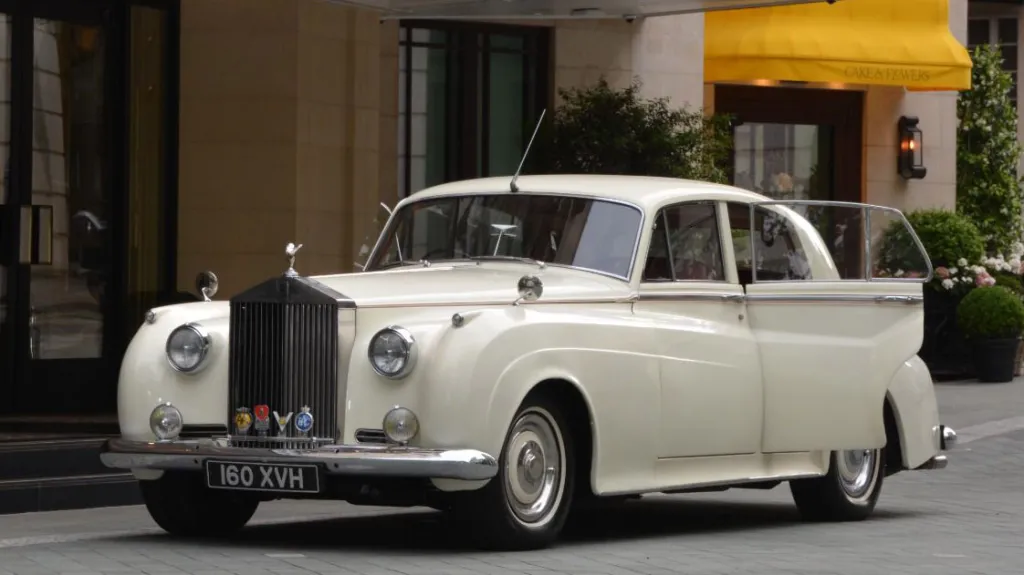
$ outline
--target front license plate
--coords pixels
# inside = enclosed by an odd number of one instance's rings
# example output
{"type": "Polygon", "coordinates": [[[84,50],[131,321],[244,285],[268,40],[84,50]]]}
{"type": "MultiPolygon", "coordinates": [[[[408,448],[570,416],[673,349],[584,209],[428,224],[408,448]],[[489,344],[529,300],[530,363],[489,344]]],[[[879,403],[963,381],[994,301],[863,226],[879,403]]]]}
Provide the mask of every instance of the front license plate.
{"type": "Polygon", "coordinates": [[[221,489],[294,493],[320,493],[318,467],[313,465],[271,464],[216,461],[207,460],[206,465],[207,484],[210,488],[221,489]]]}

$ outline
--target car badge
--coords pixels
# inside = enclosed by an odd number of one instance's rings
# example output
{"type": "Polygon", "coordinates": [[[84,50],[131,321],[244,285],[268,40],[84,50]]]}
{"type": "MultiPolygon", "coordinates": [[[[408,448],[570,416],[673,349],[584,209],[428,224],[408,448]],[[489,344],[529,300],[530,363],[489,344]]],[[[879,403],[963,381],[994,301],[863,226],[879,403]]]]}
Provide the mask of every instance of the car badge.
{"type": "Polygon", "coordinates": [[[241,407],[236,409],[234,420],[236,434],[241,435],[247,435],[249,430],[252,425],[253,421],[249,408],[245,407],[241,407]]]}
{"type": "Polygon", "coordinates": [[[270,427],[269,413],[270,411],[268,406],[262,404],[260,405],[256,405],[253,410],[255,418],[255,421],[253,426],[260,437],[267,437],[270,427]]]}
{"type": "Polygon", "coordinates": [[[283,437],[287,435],[287,427],[290,420],[292,416],[292,412],[289,412],[283,416],[278,414],[279,413],[274,410],[273,415],[278,427],[278,435],[283,437]]]}
{"type": "Polygon", "coordinates": [[[303,435],[307,433],[312,429],[314,420],[313,415],[312,415],[308,406],[303,406],[300,412],[295,417],[295,427],[298,432],[303,435]]]}

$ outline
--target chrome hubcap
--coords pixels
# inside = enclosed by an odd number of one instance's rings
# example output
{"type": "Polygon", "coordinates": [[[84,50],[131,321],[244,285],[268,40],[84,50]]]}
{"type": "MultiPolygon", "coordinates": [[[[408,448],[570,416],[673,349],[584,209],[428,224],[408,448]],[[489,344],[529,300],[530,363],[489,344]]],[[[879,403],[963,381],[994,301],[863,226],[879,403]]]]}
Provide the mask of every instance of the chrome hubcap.
{"type": "Polygon", "coordinates": [[[542,410],[535,408],[521,415],[513,427],[507,449],[504,476],[508,504],[514,515],[524,523],[536,524],[546,522],[558,507],[564,484],[563,472],[565,463],[564,443],[560,433],[555,427],[549,414],[542,410]]]}
{"type": "Polygon", "coordinates": [[[857,499],[870,495],[877,478],[878,450],[850,450],[838,452],[836,460],[837,464],[837,472],[842,489],[850,498],[857,499]]]}

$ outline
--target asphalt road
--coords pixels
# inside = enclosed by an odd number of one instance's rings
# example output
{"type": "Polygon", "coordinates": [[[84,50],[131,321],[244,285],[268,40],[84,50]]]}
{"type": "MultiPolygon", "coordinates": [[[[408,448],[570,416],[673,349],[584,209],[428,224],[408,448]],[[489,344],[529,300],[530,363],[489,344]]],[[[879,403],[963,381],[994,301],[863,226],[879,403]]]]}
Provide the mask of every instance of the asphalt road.
{"type": "Polygon", "coordinates": [[[518,553],[482,553],[466,548],[433,512],[379,509],[318,502],[279,502],[262,506],[254,523],[236,538],[216,541],[173,541],[155,527],[142,507],[132,507],[0,516],[0,575],[103,574],[202,575],[229,574],[501,575],[524,574],[536,575],[722,574],[726,573],[830,575],[967,574],[1002,575],[1024,573],[1024,498],[1021,488],[1024,467],[1024,379],[1007,385],[945,384],[937,385],[943,421],[959,431],[962,442],[950,455],[951,464],[943,471],[904,473],[887,479],[876,514],[866,522],[839,524],[801,524],[785,485],[770,491],[741,491],[683,496],[654,496],[574,520],[559,545],[548,550],[518,553]]]}

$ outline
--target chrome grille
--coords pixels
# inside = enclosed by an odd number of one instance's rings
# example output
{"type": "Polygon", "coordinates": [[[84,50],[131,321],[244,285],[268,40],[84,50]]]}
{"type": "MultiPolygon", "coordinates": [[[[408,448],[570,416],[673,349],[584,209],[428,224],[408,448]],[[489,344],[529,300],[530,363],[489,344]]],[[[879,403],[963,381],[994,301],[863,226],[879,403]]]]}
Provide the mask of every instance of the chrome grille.
{"type": "Polygon", "coordinates": [[[287,277],[273,279],[233,298],[230,303],[228,421],[233,445],[244,447],[262,447],[295,448],[332,442],[339,436],[338,413],[338,363],[339,349],[338,312],[342,297],[309,278],[287,277]],[[253,413],[256,405],[267,405],[271,413],[268,438],[258,438],[255,422],[246,434],[238,434],[234,422],[237,408],[246,407],[253,413]],[[295,419],[304,406],[308,406],[313,416],[313,427],[305,437],[295,429],[295,419]],[[274,417],[274,410],[281,414],[293,413],[284,432],[280,432],[274,417]]]}

